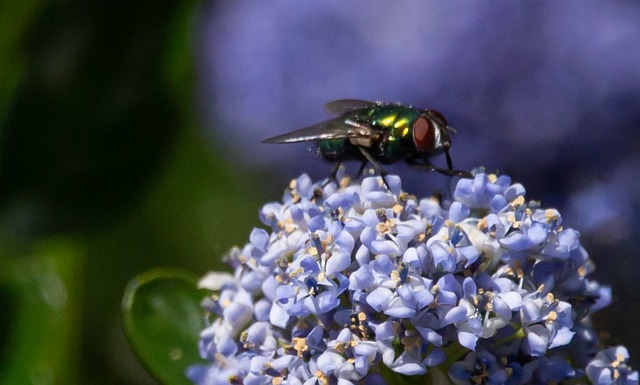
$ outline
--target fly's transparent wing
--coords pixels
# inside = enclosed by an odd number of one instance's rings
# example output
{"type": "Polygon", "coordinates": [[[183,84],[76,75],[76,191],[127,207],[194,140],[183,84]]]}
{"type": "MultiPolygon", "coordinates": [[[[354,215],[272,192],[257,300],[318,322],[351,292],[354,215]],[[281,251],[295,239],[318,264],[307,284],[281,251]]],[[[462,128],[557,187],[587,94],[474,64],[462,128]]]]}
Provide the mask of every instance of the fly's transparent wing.
{"type": "Polygon", "coordinates": [[[330,113],[337,115],[342,115],[349,112],[360,109],[370,108],[378,106],[382,103],[355,99],[342,99],[331,101],[325,104],[325,110],[330,113]]]}
{"type": "Polygon", "coordinates": [[[379,130],[357,122],[340,118],[335,119],[322,122],[287,133],[262,140],[263,143],[290,143],[316,141],[331,139],[346,138],[372,138],[377,137],[381,134],[379,130]]]}

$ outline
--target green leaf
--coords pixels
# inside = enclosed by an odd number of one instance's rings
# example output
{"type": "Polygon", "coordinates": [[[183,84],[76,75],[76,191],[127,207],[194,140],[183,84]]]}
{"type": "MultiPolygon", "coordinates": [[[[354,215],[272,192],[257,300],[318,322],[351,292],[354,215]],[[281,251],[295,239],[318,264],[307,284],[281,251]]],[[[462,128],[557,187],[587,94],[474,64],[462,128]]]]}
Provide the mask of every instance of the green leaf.
{"type": "Polygon", "coordinates": [[[160,382],[168,385],[191,384],[185,376],[185,370],[191,365],[203,362],[200,358],[197,350],[200,331],[205,327],[205,314],[199,303],[209,292],[198,288],[196,275],[175,269],[156,269],[138,276],[129,283],[123,301],[123,317],[125,329],[130,345],[151,374],[160,382]]]}

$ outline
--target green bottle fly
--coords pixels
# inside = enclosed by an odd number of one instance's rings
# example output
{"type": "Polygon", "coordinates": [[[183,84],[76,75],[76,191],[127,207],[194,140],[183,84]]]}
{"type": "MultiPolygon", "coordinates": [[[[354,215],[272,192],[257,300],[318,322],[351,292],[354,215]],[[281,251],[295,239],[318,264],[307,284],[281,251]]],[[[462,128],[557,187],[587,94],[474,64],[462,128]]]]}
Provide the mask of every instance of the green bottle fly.
{"type": "Polygon", "coordinates": [[[359,175],[367,163],[371,163],[378,173],[383,176],[387,175],[378,163],[389,164],[404,161],[412,167],[419,170],[434,171],[450,176],[473,177],[469,172],[453,169],[451,158],[448,151],[451,145],[449,133],[456,131],[449,126],[444,116],[436,110],[428,109],[421,109],[397,103],[372,102],[362,100],[347,99],[331,101],[325,105],[326,110],[338,117],[271,138],[265,139],[263,143],[275,143],[318,142],[319,151],[323,158],[337,163],[332,174],[334,180],[340,162],[347,160],[359,160],[362,164],[359,175]],[[439,154],[446,154],[447,169],[434,166],[429,162],[429,158],[439,154]]]}

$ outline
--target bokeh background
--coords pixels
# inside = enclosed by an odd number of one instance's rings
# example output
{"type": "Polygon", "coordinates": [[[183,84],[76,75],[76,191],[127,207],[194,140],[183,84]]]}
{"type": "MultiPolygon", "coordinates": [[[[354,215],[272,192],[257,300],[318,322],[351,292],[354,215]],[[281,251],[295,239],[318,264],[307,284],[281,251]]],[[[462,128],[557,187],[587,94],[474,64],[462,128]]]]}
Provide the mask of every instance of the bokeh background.
{"type": "MultiPolygon", "coordinates": [[[[0,2],[0,384],[154,384],[130,352],[122,332],[119,311],[124,286],[135,275],[156,266],[178,266],[199,273],[222,268],[220,258],[232,245],[245,243],[252,228],[259,225],[257,210],[266,201],[278,199],[287,181],[305,171],[317,179],[327,176],[332,167],[313,157],[307,145],[264,145],[259,140],[328,118],[322,107],[326,101],[341,98],[397,101],[440,110],[458,130],[451,153],[456,167],[468,170],[479,166],[508,174],[527,187],[527,197],[560,209],[565,225],[576,228],[597,267],[595,278],[613,287],[614,303],[595,317],[606,343],[628,345],[636,370],[640,364],[640,335],[636,331],[640,310],[640,219],[640,3],[634,0],[597,1],[384,1],[262,2],[147,0],[132,2],[119,0],[12,0],[0,2]]],[[[451,181],[442,175],[415,172],[400,164],[389,169],[403,176],[405,188],[420,195],[449,189],[451,181]]]]}

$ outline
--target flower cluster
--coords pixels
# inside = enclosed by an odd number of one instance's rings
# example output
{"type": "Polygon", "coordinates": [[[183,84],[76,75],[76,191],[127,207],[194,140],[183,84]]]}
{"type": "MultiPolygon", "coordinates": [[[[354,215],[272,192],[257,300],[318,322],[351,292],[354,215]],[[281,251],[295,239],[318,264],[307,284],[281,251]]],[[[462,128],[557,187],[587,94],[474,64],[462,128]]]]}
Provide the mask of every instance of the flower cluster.
{"type": "Polygon", "coordinates": [[[200,353],[211,364],[191,366],[186,375],[196,384],[382,384],[401,383],[409,376],[429,376],[431,383],[480,384],[524,384],[557,382],[588,377],[594,384],[638,383],[638,374],[627,367],[628,352],[622,347],[599,351],[597,334],[591,326],[590,315],[610,302],[611,290],[588,278],[594,267],[579,240],[579,231],[563,227],[561,213],[525,199],[525,188],[504,175],[477,173],[473,179],[459,179],[450,202],[433,197],[420,200],[402,191],[399,177],[367,177],[360,183],[314,183],[305,174],[292,182],[281,203],[268,203],[261,209],[260,218],[270,230],[254,229],[246,246],[234,249],[225,257],[234,274],[215,273],[203,278],[201,285],[215,292],[203,302],[209,326],[201,332],[200,353]]]}

